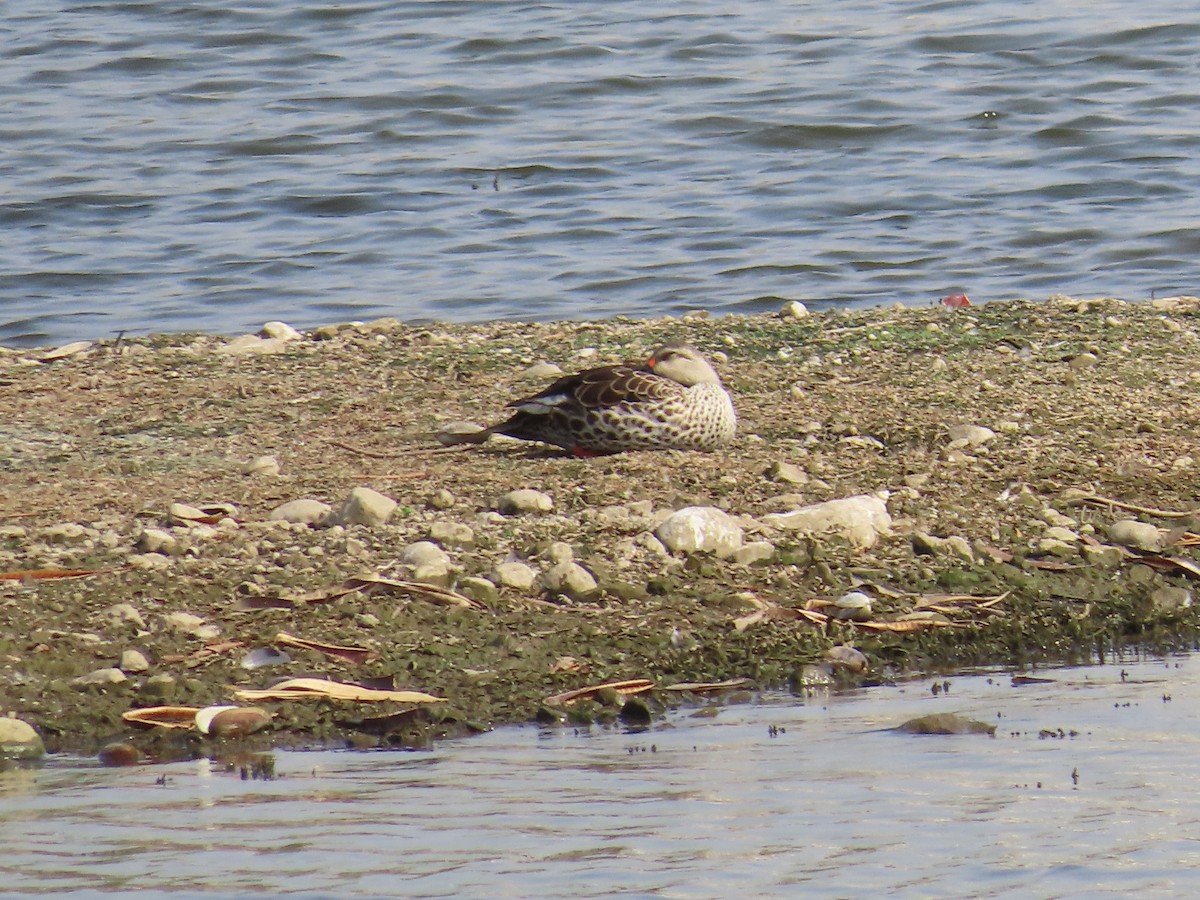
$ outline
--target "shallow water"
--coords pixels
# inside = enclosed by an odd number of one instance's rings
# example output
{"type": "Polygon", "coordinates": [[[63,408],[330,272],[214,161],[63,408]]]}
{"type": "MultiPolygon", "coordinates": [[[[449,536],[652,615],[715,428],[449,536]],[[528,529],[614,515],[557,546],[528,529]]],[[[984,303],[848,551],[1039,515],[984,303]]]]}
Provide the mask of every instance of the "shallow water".
{"type": "Polygon", "coordinates": [[[1121,3],[881,0],[825,4],[436,2],[247,2],[232,5],[163,0],[104,3],[8,0],[0,27],[0,228],[0,342],[18,346],[106,336],[118,330],[239,332],[278,317],[300,327],[387,314],[407,319],[580,318],[662,314],[700,307],[720,312],[775,309],[783,298],[824,305],[922,304],[959,290],[980,301],[1061,292],[1135,297],[1200,290],[1200,238],[1193,203],[1200,167],[1200,134],[1193,125],[1200,80],[1200,16],[1193,2],[1121,3]]]}
{"type": "Polygon", "coordinates": [[[487,897],[639,895],[670,897],[789,896],[1060,896],[1193,895],[1200,887],[1200,806],[1191,787],[1200,773],[1200,664],[1193,656],[1040,672],[1054,682],[1014,687],[1006,673],[951,677],[949,694],[933,695],[931,680],[808,699],[772,694],[759,704],[723,707],[713,719],[682,711],[649,732],[502,730],[421,753],[277,752],[274,781],[241,780],[238,770],[207,761],[104,770],[90,761],[54,760],[41,770],[0,775],[0,886],[20,895],[85,890],[179,896],[212,896],[259,892],[340,896],[487,897]],[[908,736],[886,730],[915,715],[949,710],[997,724],[997,736],[908,736]]]}

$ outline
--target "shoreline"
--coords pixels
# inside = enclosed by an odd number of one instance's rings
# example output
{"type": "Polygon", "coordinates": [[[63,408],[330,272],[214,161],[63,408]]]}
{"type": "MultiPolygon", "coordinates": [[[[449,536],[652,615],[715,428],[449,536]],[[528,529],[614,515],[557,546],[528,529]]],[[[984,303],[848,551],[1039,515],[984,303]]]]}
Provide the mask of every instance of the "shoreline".
{"type": "Polygon", "coordinates": [[[116,740],[153,759],[236,746],[423,746],[433,739],[502,724],[639,720],[677,702],[707,702],[708,692],[662,690],[675,683],[741,681],[726,691],[869,683],[984,664],[1021,667],[1090,660],[1122,647],[1190,648],[1200,632],[1190,593],[1200,570],[1200,453],[1200,299],[1168,298],[1143,303],[1059,298],[952,308],[864,308],[817,314],[414,326],[388,320],[259,338],[163,335],[96,342],[67,351],[0,350],[0,573],[42,572],[0,582],[0,712],[31,723],[51,750],[90,754],[116,740]],[[507,400],[545,387],[553,364],[565,372],[639,357],[664,340],[690,341],[714,360],[739,409],[739,434],[731,448],[714,454],[646,451],[582,460],[513,441],[442,450],[430,437],[450,421],[494,422],[507,400]],[[262,689],[278,677],[317,676],[346,683],[390,677],[390,687],[445,698],[441,703],[299,699],[253,701],[274,716],[256,735],[218,738],[190,730],[140,729],[121,719],[132,707],[242,704],[231,691],[262,689]],[[716,553],[671,551],[656,534],[664,518],[689,506],[722,509],[742,531],[739,545],[716,553]],[[860,533],[803,532],[779,517],[798,507],[874,495],[887,513],[874,543],[860,533]],[[269,518],[283,504],[308,498],[338,511],[357,488],[394,500],[385,523],[318,526],[269,518]],[[639,679],[658,687],[629,703],[612,689],[570,706],[545,699],[585,686],[639,679]],[[550,510],[502,512],[500,498],[518,488],[548,495],[550,510]],[[344,585],[364,574],[434,589],[344,585]],[[249,655],[269,648],[290,659],[247,669],[249,655]],[[42,577],[50,569],[97,570],[75,578],[42,577]],[[854,646],[870,663],[863,673],[843,650],[854,646]],[[310,643],[280,644],[280,632],[310,643]]]}

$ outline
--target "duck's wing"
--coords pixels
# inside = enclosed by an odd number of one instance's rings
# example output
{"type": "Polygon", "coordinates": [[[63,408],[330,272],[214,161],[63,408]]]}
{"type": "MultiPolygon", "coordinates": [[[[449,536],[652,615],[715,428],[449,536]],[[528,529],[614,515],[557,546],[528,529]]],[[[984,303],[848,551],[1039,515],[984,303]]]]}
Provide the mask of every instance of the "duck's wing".
{"type": "Polygon", "coordinates": [[[661,402],[678,396],[681,390],[677,383],[657,375],[647,369],[626,365],[616,365],[596,368],[561,378],[538,394],[512,401],[508,407],[532,413],[544,413],[571,407],[593,410],[629,403],[661,402]]]}

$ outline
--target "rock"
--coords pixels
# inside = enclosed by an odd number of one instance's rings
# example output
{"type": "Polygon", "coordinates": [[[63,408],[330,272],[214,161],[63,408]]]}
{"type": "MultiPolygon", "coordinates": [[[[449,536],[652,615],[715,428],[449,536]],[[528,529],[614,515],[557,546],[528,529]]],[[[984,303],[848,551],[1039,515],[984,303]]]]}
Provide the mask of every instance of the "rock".
{"type": "Polygon", "coordinates": [[[440,443],[447,446],[454,445],[461,443],[459,437],[463,435],[473,435],[486,431],[486,426],[470,421],[456,420],[444,423],[435,435],[435,439],[440,443]]]}
{"type": "Polygon", "coordinates": [[[842,535],[858,548],[867,549],[874,546],[880,538],[891,535],[891,520],[885,504],[886,494],[870,494],[832,500],[787,512],[762,516],[760,520],[764,525],[783,530],[793,531],[806,535],[816,535],[830,532],[842,535]]]}
{"type": "Polygon", "coordinates": [[[398,505],[396,501],[370,488],[359,487],[353,489],[333,518],[338,524],[359,524],[373,527],[384,524],[398,505]]]}
{"type": "Polygon", "coordinates": [[[869,669],[869,661],[865,654],[853,647],[842,645],[831,647],[824,655],[825,662],[833,672],[844,671],[856,674],[866,673],[869,669]]]}
{"type": "Polygon", "coordinates": [[[995,735],[996,726],[950,713],[936,713],[911,719],[896,727],[896,731],[914,734],[941,735],[981,734],[995,735]]]}
{"type": "Polygon", "coordinates": [[[49,544],[77,544],[86,541],[89,536],[88,529],[78,523],[63,523],[45,528],[42,533],[43,539],[49,544]]]}
{"type": "Polygon", "coordinates": [[[1031,550],[1036,553],[1055,557],[1061,559],[1067,559],[1076,555],[1077,547],[1075,543],[1049,537],[1043,537],[1035,540],[1031,543],[1031,550]]]}
{"type": "Polygon", "coordinates": [[[261,730],[270,724],[272,717],[267,711],[257,707],[213,706],[203,708],[196,713],[195,720],[196,728],[200,733],[220,738],[238,738],[261,730]]]}
{"type": "Polygon", "coordinates": [[[242,335],[218,346],[215,351],[232,356],[238,356],[275,354],[284,352],[287,348],[288,340],[276,338],[262,338],[257,335],[242,335]]]}
{"type": "Polygon", "coordinates": [[[543,576],[544,586],[551,592],[564,595],[573,600],[587,600],[596,596],[599,592],[598,584],[590,573],[576,562],[564,561],[551,567],[543,576]]]}
{"type": "Polygon", "coordinates": [[[805,305],[799,301],[792,300],[784,304],[779,313],[781,318],[797,320],[809,317],[809,311],[805,305]]]}
{"type": "Polygon", "coordinates": [[[768,541],[754,541],[745,544],[732,553],[732,560],[741,565],[749,565],[771,559],[776,551],[775,545],[768,541]]]}
{"type": "Polygon", "coordinates": [[[406,546],[401,549],[398,558],[401,563],[415,568],[425,565],[439,566],[448,571],[451,561],[449,555],[438,545],[429,541],[420,541],[406,546]]]}
{"type": "Polygon", "coordinates": [[[472,599],[485,603],[493,601],[498,597],[498,591],[496,585],[486,578],[474,576],[467,576],[459,580],[455,586],[458,592],[472,599]]]}
{"type": "Polygon", "coordinates": [[[1116,569],[1123,563],[1126,553],[1118,547],[1107,545],[1092,545],[1086,544],[1081,547],[1081,553],[1086,563],[1107,569],[1116,569]]]}
{"type": "Polygon", "coordinates": [[[549,362],[540,362],[528,367],[516,377],[520,380],[547,381],[558,378],[563,374],[563,370],[557,365],[549,362]]]}
{"type": "Polygon", "coordinates": [[[1079,535],[1067,527],[1055,525],[1047,528],[1043,533],[1044,538],[1052,539],[1063,542],[1074,543],[1080,540],[1079,535]]]}
{"type": "Polygon", "coordinates": [[[303,335],[298,331],[292,327],[280,321],[271,321],[264,324],[260,330],[259,336],[264,338],[287,342],[302,339],[303,335]]]}
{"type": "Polygon", "coordinates": [[[532,588],[537,577],[535,572],[529,565],[516,561],[509,561],[497,565],[493,574],[496,583],[523,592],[529,592],[532,588]]]}
{"type": "Polygon", "coordinates": [[[416,582],[444,587],[449,587],[452,580],[451,569],[448,563],[430,562],[416,566],[413,570],[412,579],[416,582]]]}
{"type": "Polygon", "coordinates": [[[218,626],[206,624],[204,619],[196,615],[185,612],[175,612],[164,615],[163,620],[164,624],[172,630],[182,632],[197,638],[207,640],[219,636],[220,632],[218,626]]]}
{"type": "Polygon", "coordinates": [[[1193,602],[1192,591],[1184,588],[1172,586],[1164,586],[1153,591],[1150,596],[1150,600],[1156,612],[1163,613],[1174,612],[1191,607],[1193,602]]]}
{"type": "Polygon", "coordinates": [[[240,470],[242,475],[261,477],[274,477],[280,475],[280,465],[276,457],[268,455],[258,457],[242,466],[240,470]]]}
{"type": "Polygon", "coordinates": [[[712,507],[687,507],[669,515],[655,530],[655,534],[672,553],[711,552],[722,558],[729,557],[742,546],[744,538],[743,530],[736,520],[722,510],[712,507]]]}
{"type": "Polygon", "coordinates": [[[834,618],[847,621],[869,621],[872,616],[872,597],[860,591],[850,591],[837,598],[834,602],[833,609],[834,618]]]}
{"type": "Polygon", "coordinates": [[[1109,539],[1118,544],[1136,549],[1147,551],[1157,551],[1162,549],[1162,532],[1158,527],[1148,523],[1144,523],[1134,520],[1127,519],[1115,522],[1108,527],[1107,531],[1109,539]]]}
{"type": "Polygon", "coordinates": [[[1070,360],[1069,365],[1072,370],[1079,371],[1094,366],[1098,361],[1097,355],[1090,352],[1084,352],[1074,357],[1070,360]]]}
{"type": "Polygon", "coordinates": [[[168,556],[177,555],[181,549],[178,539],[171,533],[163,529],[150,527],[144,528],[136,543],[138,549],[146,553],[157,553],[168,556]]]}
{"type": "Polygon", "coordinates": [[[439,488],[426,501],[428,506],[433,509],[443,510],[451,508],[456,502],[453,494],[448,490],[444,488],[439,488]]]}
{"type": "Polygon", "coordinates": [[[550,512],[554,506],[552,498],[548,494],[532,489],[520,489],[509,492],[498,499],[496,507],[499,512],[505,515],[514,515],[526,513],[541,513],[550,512]]]}
{"type": "Polygon", "coordinates": [[[121,603],[107,608],[102,614],[104,618],[117,625],[126,624],[143,631],[147,626],[143,618],[135,607],[128,603],[121,603]]]}
{"type": "Polygon", "coordinates": [[[952,447],[978,447],[986,444],[995,438],[995,432],[988,428],[976,425],[955,425],[949,427],[948,431],[952,447]]]}
{"type": "Polygon", "coordinates": [[[433,523],[430,527],[430,539],[437,542],[446,547],[472,547],[475,543],[475,534],[473,528],[461,523],[441,521],[433,523]]]}
{"type": "Polygon", "coordinates": [[[799,467],[794,464],[783,461],[775,461],[764,473],[769,480],[791,484],[806,484],[809,480],[807,473],[799,467]]]}
{"type": "Polygon", "coordinates": [[[118,668],[110,667],[96,670],[71,680],[71,685],[79,688],[96,687],[105,687],[121,683],[127,680],[127,676],[118,668]]]}
{"type": "Polygon", "coordinates": [[[119,664],[119,669],[126,673],[139,673],[147,671],[150,667],[150,663],[144,654],[135,649],[127,649],[122,654],[119,664]]]}
{"type": "Polygon", "coordinates": [[[31,760],[41,758],[45,752],[43,741],[35,729],[26,722],[20,719],[0,716],[0,759],[19,760],[31,760]]]}
{"type": "Polygon", "coordinates": [[[138,693],[149,702],[158,701],[164,702],[170,700],[175,694],[177,686],[177,681],[171,674],[161,673],[148,677],[138,693]]]}
{"type": "Polygon", "coordinates": [[[136,765],[142,760],[142,753],[133,744],[122,741],[105,744],[98,752],[97,757],[101,764],[108,767],[122,767],[136,765]]]}
{"type": "Polygon", "coordinates": [[[574,560],[574,551],[570,544],[562,541],[555,541],[550,544],[548,548],[540,555],[551,564],[557,564],[574,560]]]}
{"type": "Polygon", "coordinates": [[[43,362],[49,362],[69,357],[86,351],[92,347],[93,343],[89,341],[76,341],[53,349],[44,353],[37,358],[43,362]]]}
{"type": "Polygon", "coordinates": [[[304,498],[287,502],[273,509],[268,515],[269,521],[279,521],[313,526],[325,524],[331,518],[332,508],[328,505],[314,499],[304,498]]]}

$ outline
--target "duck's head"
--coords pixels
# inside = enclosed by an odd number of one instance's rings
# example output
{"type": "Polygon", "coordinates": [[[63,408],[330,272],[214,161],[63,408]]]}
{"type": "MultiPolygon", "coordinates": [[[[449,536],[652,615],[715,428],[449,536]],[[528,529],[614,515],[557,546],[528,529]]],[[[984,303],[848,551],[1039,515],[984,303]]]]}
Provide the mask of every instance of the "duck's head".
{"type": "Polygon", "coordinates": [[[703,383],[720,384],[720,377],[708,361],[696,350],[688,346],[676,344],[667,344],[654,351],[647,361],[647,367],[656,374],[677,382],[686,387],[703,383]]]}

